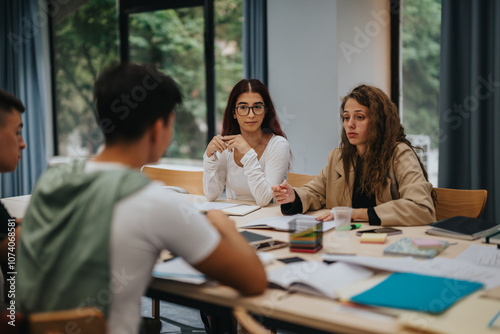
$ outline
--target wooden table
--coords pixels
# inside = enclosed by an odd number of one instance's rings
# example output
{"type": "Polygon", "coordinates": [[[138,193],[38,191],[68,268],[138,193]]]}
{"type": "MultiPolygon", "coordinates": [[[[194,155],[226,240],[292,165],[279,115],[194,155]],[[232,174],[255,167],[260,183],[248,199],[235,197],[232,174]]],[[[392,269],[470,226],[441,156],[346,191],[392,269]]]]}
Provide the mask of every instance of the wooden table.
{"type": "MultiPolygon", "coordinates": [[[[414,331],[402,326],[395,317],[374,313],[361,316],[355,312],[343,312],[342,303],[330,299],[301,294],[290,294],[286,291],[275,289],[267,289],[263,295],[256,297],[242,297],[233,289],[222,286],[196,286],[159,279],[154,279],[148,292],[149,296],[176,302],[184,305],[202,309],[221,314],[227,314],[236,306],[241,306],[257,316],[260,321],[267,326],[306,333],[414,333],[414,331]]],[[[362,256],[382,257],[384,248],[389,244],[403,237],[432,237],[424,233],[429,226],[417,226],[413,227],[396,227],[403,230],[403,234],[388,236],[386,244],[361,244],[354,231],[350,232],[349,251],[362,256]]],[[[284,248],[270,251],[278,258],[297,256],[309,260],[315,260],[322,261],[321,254],[330,252],[335,253],[342,251],[335,237],[335,231],[327,231],[323,237],[324,247],[322,251],[315,254],[299,253],[291,253],[288,248],[284,248]]],[[[238,227],[261,218],[282,215],[277,204],[271,204],[243,217],[232,217],[238,227]]],[[[440,240],[446,240],[453,244],[438,255],[445,258],[454,258],[472,244],[481,244],[480,240],[469,241],[439,237],[440,240]]],[[[288,233],[261,229],[251,231],[272,236],[274,239],[288,241],[288,233]]],[[[206,201],[204,197],[200,196],[186,195],[188,201],[206,201]]],[[[272,269],[283,264],[275,260],[273,265],[268,265],[266,269],[272,269]]],[[[316,217],[327,210],[308,213],[316,217]]],[[[363,223],[362,229],[369,229],[368,223],[363,223]]],[[[492,305],[497,305],[500,311],[500,300],[492,305]]],[[[477,332],[482,332],[478,327],[477,332]]]]}
{"type": "MultiPolygon", "coordinates": [[[[343,304],[337,301],[298,293],[290,294],[286,291],[268,288],[263,295],[252,297],[243,297],[233,289],[225,286],[201,286],[161,279],[153,279],[147,292],[148,296],[210,312],[215,318],[229,316],[235,306],[241,306],[257,316],[260,321],[267,326],[305,333],[414,333],[416,332],[403,326],[395,317],[368,311],[368,313],[350,312],[343,308],[343,304]]],[[[350,231],[350,251],[358,255],[366,256],[381,257],[386,246],[402,237],[431,237],[425,234],[426,226],[399,227],[404,234],[389,236],[386,244],[361,244],[354,231],[350,231]]],[[[321,253],[339,251],[334,231],[327,231],[323,236],[324,247],[322,251],[316,254],[292,253],[286,248],[270,251],[278,258],[299,256],[305,259],[322,261],[321,253]]],[[[271,204],[243,217],[232,217],[238,226],[265,217],[281,215],[279,205],[271,204]]],[[[481,244],[480,240],[470,241],[440,237],[438,238],[455,244],[442,251],[439,256],[447,258],[454,258],[472,244],[481,244]]],[[[14,216],[22,217],[29,201],[29,196],[2,199],[5,205],[14,216]]],[[[271,236],[275,239],[288,241],[288,233],[268,230],[251,230],[259,233],[271,236]]],[[[184,195],[188,201],[207,201],[203,196],[184,195]]],[[[495,308],[500,311],[500,300],[492,300],[487,308],[495,308]]],[[[474,333],[493,333],[487,327],[474,329],[474,333]]],[[[450,323],[449,330],[444,328],[443,332],[458,332],[450,323]]],[[[265,268],[269,270],[283,264],[276,262],[265,268]]],[[[316,216],[325,211],[321,211],[309,213],[316,216]]],[[[368,224],[364,223],[362,229],[368,229],[368,224]]]]}

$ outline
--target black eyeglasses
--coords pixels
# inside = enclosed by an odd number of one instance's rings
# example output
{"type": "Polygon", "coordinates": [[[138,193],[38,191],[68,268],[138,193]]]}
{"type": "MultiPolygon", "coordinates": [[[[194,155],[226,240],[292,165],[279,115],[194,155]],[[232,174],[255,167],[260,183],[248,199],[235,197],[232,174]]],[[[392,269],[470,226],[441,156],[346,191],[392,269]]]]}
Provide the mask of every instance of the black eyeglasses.
{"type": "Polygon", "coordinates": [[[254,105],[253,107],[247,106],[249,105],[244,105],[236,106],[236,110],[239,116],[247,116],[249,113],[251,109],[255,115],[260,115],[264,114],[266,106],[262,104],[257,104],[259,105],[254,105]]]}

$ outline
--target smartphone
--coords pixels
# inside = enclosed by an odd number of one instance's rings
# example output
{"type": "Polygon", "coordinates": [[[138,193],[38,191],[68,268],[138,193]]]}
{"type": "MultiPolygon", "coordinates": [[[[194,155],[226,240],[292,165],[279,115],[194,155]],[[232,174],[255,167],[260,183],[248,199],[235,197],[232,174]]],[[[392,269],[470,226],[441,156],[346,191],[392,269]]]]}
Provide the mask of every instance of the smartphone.
{"type": "Polygon", "coordinates": [[[240,232],[250,244],[251,245],[255,246],[259,245],[263,243],[272,242],[272,237],[271,237],[248,231],[243,231],[241,232],[240,232]]]}
{"type": "Polygon", "coordinates": [[[402,230],[390,227],[385,227],[387,228],[379,228],[367,230],[358,231],[357,230],[356,235],[360,236],[364,233],[387,233],[387,235],[391,235],[400,234],[402,233],[402,230]]]}
{"type": "Polygon", "coordinates": [[[257,251],[266,251],[274,249],[283,248],[289,245],[289,242],[282,241],[278,240],[272,240],[267,242],[266,242],[258,244],[259,245],[254,245],[254,247],[256,250],[257,251]]]}

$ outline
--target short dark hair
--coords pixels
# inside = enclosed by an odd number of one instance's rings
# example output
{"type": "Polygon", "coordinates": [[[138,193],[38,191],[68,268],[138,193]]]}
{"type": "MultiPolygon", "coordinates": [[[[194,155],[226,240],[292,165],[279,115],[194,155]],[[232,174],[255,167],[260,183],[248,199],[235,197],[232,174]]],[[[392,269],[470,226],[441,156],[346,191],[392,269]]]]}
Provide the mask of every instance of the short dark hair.
{"type": "Polygon", "coordinates": [[[21,113],[25,111],[25,107],[21,101],[19,99],[9,92],[4,90],[0,89],[0,125],[3,125],[4,115],[4,114],[9,113],[10,113],[15,109],[19,112],[21,113]]]}
{"type": "Polygon", "coordinates": [[[106,68],[99,76],[95,83],[94,91],[96,100],[97,118],[98,123],[104,135],[106,144],[112,144],[118,141],[132,142],[140,138],[154,123],[159,118],[163,118],[166,123],[170,114],[176,105],[182,103],[182,95],[179,87],[172,78],[162,73],[152,66],[132,63],[124,63],[106,68]]]}

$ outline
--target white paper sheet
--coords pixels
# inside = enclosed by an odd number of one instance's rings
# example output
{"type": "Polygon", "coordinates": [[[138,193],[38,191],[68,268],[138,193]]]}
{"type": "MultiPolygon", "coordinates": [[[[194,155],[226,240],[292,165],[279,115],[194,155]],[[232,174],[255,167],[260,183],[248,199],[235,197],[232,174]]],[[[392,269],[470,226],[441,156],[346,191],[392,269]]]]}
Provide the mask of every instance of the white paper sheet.
{"type": "Polygon", "coordinates": [[[323,254],[323,259],[330,261],[339,261],[348,263],[352,263],[372,268],[394,272],[404,272],[421,274],[473,281],[484,283],[486,289],[490,289],[500,285],[500,268],[488,267],[457,259],[449,259],[437,257],[429,260],[418,260],[412,257],[394,258],[383,258],[359,256],[347,256],[323,254]]]}
{"type": "Polygon", "coordinates": [[[500,250],[495,247],[483,245],[477,245],[473,244],[468,248],[456,257],[456,259],[473,263],[481,265],[493,267],[500,268],[500,250]]]}

